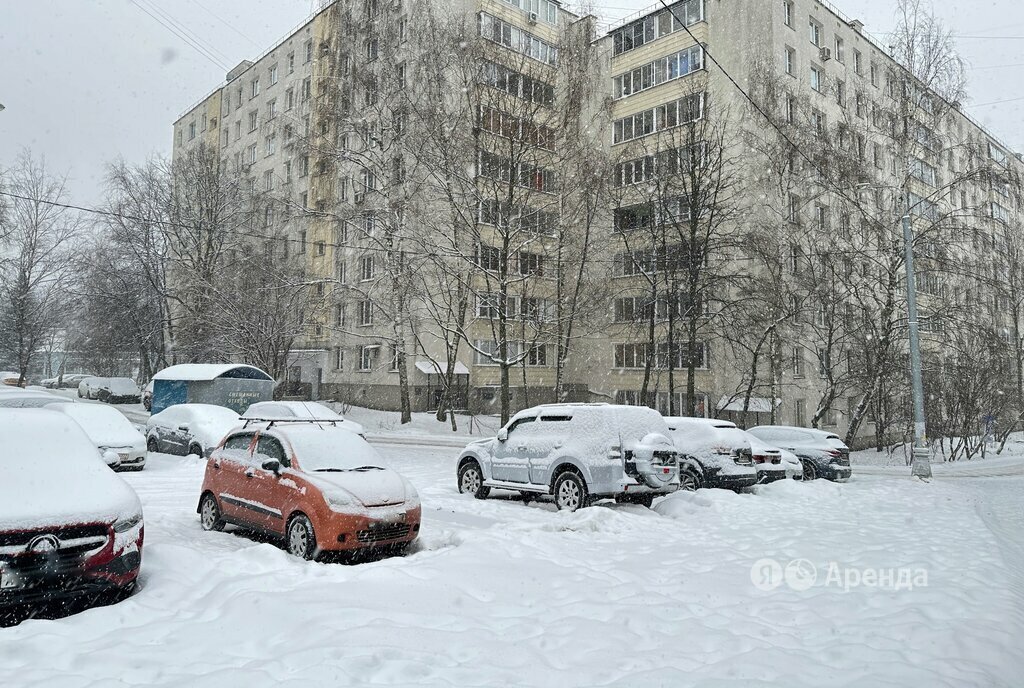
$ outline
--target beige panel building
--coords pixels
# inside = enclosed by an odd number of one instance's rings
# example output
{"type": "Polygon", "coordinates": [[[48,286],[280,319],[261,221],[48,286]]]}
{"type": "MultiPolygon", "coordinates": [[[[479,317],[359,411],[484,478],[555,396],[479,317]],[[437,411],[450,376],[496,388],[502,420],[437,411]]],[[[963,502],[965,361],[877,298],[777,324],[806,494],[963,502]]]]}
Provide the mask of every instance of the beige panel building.
{"type": "MultiPolygon", "coordinates": [[[[943,237],[943,254],[966,260],[993,246],[1020,220],[1018,201],[991,168],[1020,173],[1018,156],[961,112],[956,104],[940,103],[945,115],[923,127],[912,149],[894,150],[894,137],[884,135],[902,71],[859,24],[828,3],[811,0],[683,0],[668,13],[659,5],[597,37],[592,18],[579,18],[551,0],[496,0],[361,2],[338,0],[263,55],[232,70],[226,82],[174,124],[175,156],[204,141],[259,188],[282,200],[271,225],[282,253],[302,256],[307,278],[319,282],[313,295],[331,302],[326,316],[315,320],[293,356],[292,378],[307,384],[314,396],[391,409],[399,407],[398,360],[404,358],[414,411],[434,408],[439,400],[439,370],[448,367],[442,331],[431,322],[429,301],[450,287],[440,278],[435,287],[419,284],[397,312],[394,256],[414,262],[438,231],[437,214],[451,212],[436,182],[417,181],[423,167],[403,141],[428,121],[415,107],[430,89],[418,68],[426,43],[419,38],[439,11],[452,22],[460,17],[482,67],[475,86],[491,94],[458,122],[482,131],[476,158],[464,160],[469,176],[500,178],[510,168],[516,207],[529,208],[536,236],[506,252],[516,267],[488,263],[501,237],[502,198],[488,198],[489,181],[474,183],[473,238],[451,249],[477,255],[462,343],[454,366],[460,387],[455,406],[486,413],[495,411],[501,370],[494,329],[498,311],[514,312],[523,330],[510,379],[513,407],[552,400],[557,347],[544,324],[558,286],[550,275],[557,246],[554,227],[570,228],[581,221],[560,212],[575,180],[558,178],[569,97],[574,82],[567,42],[585,35],[591,51],[583,116],[612,177],[591,277],[606,288],[566,363],[564,388],[569,399],[649,404],[678,413],[687,405],[684,363],[690,356],[689,340],[668,342],[664,309],[705,308],[709,314],[695,341],[697,412],[712,415],[734,411],[745,374],[714,320],[715,304],[741,298],[733,281],[714,288],[687,306],[650,300],[650,276],[633,256],[656,249],[641,237],[647,227],[685,212],[685,203],[661,189],[654,209],[649,188],[655,165],[702,147],[683,139],[697,121],[729,131],[723,150],[743,213],[721,235],[738,236],[752,226],[773,223],[848,241],[851,195],[884,216],[887,200],[872,197],[879,187],[898,187],[907,167],[916,214],[956,217],[958,237],[943,237]],[[774,84],[773,117],[784,127],[810,121],[835,150],[847,151],[871,172],[840,195],[826,187],[773,195],[749,141],[775,135],[718,65],[752,96],[774,84]],[[529,169],[508,161],[508,141],[528,140],[529,169]],[[391,228],[425,239],[394,249],[391,228]],[[646,327],[650,307],[657,313],[653,341],[646,327]],[[501,271],[502,290],[489,281],[501,271]],[[502,129],[515,121],[515,137],[502,129]]],[[[835,355],[812,344],[813,323],[791,327],[773,343],[771,370],[763,374],[749,407],[760,420],[809,425],[824,389],[822,358],[835,355]]],[[[971,306],[990,323],[1004,323],[998,303],[983,283],[943,284],[947,277],[926,276],[929,256],[921,255],[922,308],[937,311],[948,302],[971,306]]],[[[817,422],[843,432],[859,392],[844,389],[817,422]]],[[[926,345],[941,346],[938,317],[926,326],[926,345]]],[[[743,266],[743,254],[734,246],[722,253],[743,266]]],[[[681,253],[673,244],[662,261],[681,253]]]]}

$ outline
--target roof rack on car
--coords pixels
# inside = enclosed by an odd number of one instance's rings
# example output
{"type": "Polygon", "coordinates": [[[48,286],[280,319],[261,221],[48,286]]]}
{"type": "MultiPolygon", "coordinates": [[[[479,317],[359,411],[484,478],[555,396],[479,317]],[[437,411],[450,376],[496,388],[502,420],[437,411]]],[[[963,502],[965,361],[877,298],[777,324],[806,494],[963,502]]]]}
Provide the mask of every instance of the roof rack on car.
{"type": "Polygon", "coordinates": [[[328,424],[336,427],[339,420],[335,419],[293,418],[243,418],[245,421],[243,428],[247,428],[252,423],[260,424],[267,423],[268,427],[272,427],[276,424],[328,424]]]}

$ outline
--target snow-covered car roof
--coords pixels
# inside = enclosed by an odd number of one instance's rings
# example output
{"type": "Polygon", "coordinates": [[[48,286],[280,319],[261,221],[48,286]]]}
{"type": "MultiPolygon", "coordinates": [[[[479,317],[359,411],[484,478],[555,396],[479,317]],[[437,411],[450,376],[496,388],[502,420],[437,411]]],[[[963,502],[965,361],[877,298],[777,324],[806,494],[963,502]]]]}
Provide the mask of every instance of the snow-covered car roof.
{"type": "Polygon", "coordinates": [[[790,434],[796,437],[800,437],[801,433],[805,437],[809,436],[815,439],[843,440],[835,433],[818,429],[790,426],[758,426],[749,430],[750,433],[771,441],[770,437],[761,434],[767,432],[773,434],[790,434]]]}
{"type": "Polygon", "coordinates": [[[241,426],[243,422],[239,415],[232,410],[222,406],[206,404],[180,404],[169,407],[160,413],[152,415],[147,424],[156,425],[169,420],[175,425],[179,422],[175,418],[183,419],[189,426],[190,433],[199,439],[208,447],[217,446],[226,434],[237,427],[241,426]]]}
{"type": "Polygon", "coordinates": [[[736,424],[730,421],[718,419],[687,417],[666,417],[665,420],[670,427],[675,426],[679,427],[686,426],[698,428],[737,429],[736,424]]]}
{"type": "Polygon", "coordinates": [[[229,377],[259,380],[273,380],[268,374],[258,368],[246,365],[230,364],[182,364],[167,368],[157,373],[153,379],[158,381],[162,380],[179,381],[208,381],[223,377],[229,377]]]}
{"type": "Polygon", "coordinates": [[[0,483],[0,530],[27,528],[75,523],[102,522],[106,523],[141,512],[141,505],[133,490],[102,461],[93,443],[79,425],[67,416],[47,410],[11,410],[0,413],[0,436],[4,437],[4,451],[0,453],[0,464],[4,469],[4,478],[0,483]]]}
{"type": "Polygon", "coordinates": [[[5,408],[9,409],[18,408],[42,408],[48,405],[56,403],[69,402],[70,400],[64,397],[44,392],[40,392],[25,390],[20,390],[15,388],[12,393],[0,394],[0,408],[5,408]]]}
{"type": "Polygon", "coordinates": [[[47,406],[47,409],[62,413],[70,417],[80,425],[96,446],[113,447],[128,446],[145,441],[141,434],[121,412],[107,405],[60,403],[47,406]]]}
{"type": "Polygon", "coordinates": [[[112,392],[122,394],[139,394],[139,387],[134,381],[128,378],[106,378],[100,387],[108,389],[112,392]]]}

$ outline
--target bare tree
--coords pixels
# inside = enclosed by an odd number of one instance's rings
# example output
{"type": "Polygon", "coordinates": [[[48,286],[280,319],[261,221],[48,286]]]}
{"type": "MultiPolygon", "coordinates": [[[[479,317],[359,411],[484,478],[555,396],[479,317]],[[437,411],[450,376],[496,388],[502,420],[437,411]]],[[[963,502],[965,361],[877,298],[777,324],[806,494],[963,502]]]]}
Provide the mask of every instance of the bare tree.
{"type": "Polygon", "coordinates": [[[7,176],[9,193],[15,196],[9,200],[7,212],[0,219],[3,223],[0,233],[4,238],[4,258],[0,266],[0,316],[5,324],[0,337],[0,347],[16,365],[20,384],[25,384],[29,370],[40,347],[53,330],[62,326],[60,318],[65,300],[69,277],[74,266],[74,244],[83,229],[80,217],[72,211],[57,205],[66,201],[65,179],[50,175],[43,160],[34,158],[28,150],[22,152],[7,176]]]}

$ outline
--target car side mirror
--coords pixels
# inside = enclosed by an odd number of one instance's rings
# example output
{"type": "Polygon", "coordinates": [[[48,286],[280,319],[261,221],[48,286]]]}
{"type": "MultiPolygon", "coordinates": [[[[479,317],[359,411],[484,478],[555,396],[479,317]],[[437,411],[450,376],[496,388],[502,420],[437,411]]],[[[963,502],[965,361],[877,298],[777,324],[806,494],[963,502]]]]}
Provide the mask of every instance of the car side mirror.
{"type": "Polygon", "coordinates": [[[262,463],[263,470],[272,472],[276,475],[280,473],[282,466],[279,460],[267,460],[262,463]]]}
{"type": "Polygon", "coordinates": [[[120,457],[118,453],[110,450],[103,451],[102,457],[104,461],[108,466],[112,467],[117,467],[120,463],[120,457]]]}
{"type": "Polygon", "coordinates": [[[498,442],[506,442],[508,439],[508,433],[507,429],[503,428],[498,430],[497,437],[498,442]]]}

